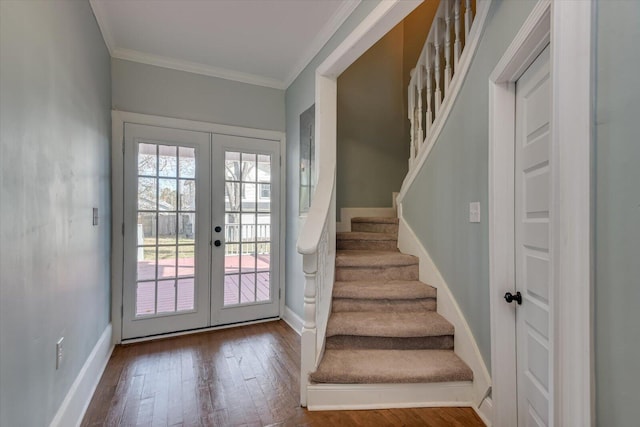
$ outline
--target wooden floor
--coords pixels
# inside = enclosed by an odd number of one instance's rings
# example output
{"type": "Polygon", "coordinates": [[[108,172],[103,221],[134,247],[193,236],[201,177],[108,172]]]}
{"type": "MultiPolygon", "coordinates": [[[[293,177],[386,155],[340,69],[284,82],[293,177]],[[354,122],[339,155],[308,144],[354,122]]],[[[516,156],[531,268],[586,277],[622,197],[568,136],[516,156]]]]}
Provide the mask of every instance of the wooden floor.
{"type": "Polygon", "coordinates": [[[288,426],[308,425],[317,426],[484,426],[472,408],[439,408],[310,412],[299,406],[299,378],[300,338],[283,321],[261,324],[116,347],[85,416],[82,426],[265,426],[269,425],[288,426]]]}

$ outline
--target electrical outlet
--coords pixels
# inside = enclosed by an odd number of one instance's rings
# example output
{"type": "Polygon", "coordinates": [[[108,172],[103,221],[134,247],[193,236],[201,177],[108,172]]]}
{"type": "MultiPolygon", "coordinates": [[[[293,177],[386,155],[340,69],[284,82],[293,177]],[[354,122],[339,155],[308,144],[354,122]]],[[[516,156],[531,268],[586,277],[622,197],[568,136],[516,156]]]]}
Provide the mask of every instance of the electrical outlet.
{"type": "Polygon", "coordinates": [[[63,360],[64,350],[64,337],[62,337],[57,341],[56,346],[56,370],[60,368],[62,364],[63,360]]]}
{"type": "Polygon", "coordinates": [[[472,223],[480,223],[480,202],[471,202],[469,205],[469,222],[472,223]]]}

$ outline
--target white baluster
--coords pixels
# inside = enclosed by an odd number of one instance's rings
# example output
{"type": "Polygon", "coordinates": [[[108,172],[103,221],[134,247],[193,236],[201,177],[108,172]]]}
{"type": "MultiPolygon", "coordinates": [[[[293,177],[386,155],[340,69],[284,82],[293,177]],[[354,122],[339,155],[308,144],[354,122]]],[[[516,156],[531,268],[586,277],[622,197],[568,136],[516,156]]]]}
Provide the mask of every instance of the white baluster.
{"type": "MultiPolygon", "coordinates": [[[[412,78],[408,88],[408,118],[410,121],[410,160],[412,160],[414,155],[415,145],[415,109],[415,103],[414,94],[415,92],[412,78]]],[[[413,69],[411,73],[413,76],[413,69]]]]}
{"type": "Polygon", "coordinates": [[[466,0],[465,2],[466,6],[465,15],[465,44],[468,39],[470,30],[472,23],[473,19],[471,5],[471,0],[466,0]]]}
{"type": "Polygon", "coordinates": [[[434,25],[436,25],[435,30],[434,48],[435,48],[434,66],[435,70],[435,113],[437,118],[441,104],[442,98],[442,93],[440,81],[441,79],[441,53],[440,42],[441,32],[440,19],[436,18],[434,25]]]}
{"type": "Polygon", "coordinates": [[[454,0],[454,25],[455,29],[454,52],[454,66],[457,71],[457,68],[461,52],[461,26],[460,3],[461,0],[454,0]]]}
{"type": "Polygon", "coordinates": [[[445,7],[445,97],[448,92],[449,84],[451,80],[452,76],[451,57],[451,5],[450,0],[446,0],[445,7]]]}
{"type": "Polygon", "coordinates": [[[426,58],[425,62],[426,66],[425,68],[426,70],[426,137],[425,139],[429,137],[430,133],[433,115],[432,114],[432,104],[431,100],[433,95],[432,88],[431,58],[432,58],[431,44],[428,44],[424,47],[426,48],[425,52],[426,58]]]}
{"type": "Polygon", "coordinates": [[[417,76],[418,102],[417,100],[418,107],[417,110],[418,120],[417,137],[416,144],[416,155],[421,146],[424,139],[423,126],[423,110],[422,105],[423,103],[422,98],[423,78],[422,66],[420,61],[416,70],[417,76]]]}

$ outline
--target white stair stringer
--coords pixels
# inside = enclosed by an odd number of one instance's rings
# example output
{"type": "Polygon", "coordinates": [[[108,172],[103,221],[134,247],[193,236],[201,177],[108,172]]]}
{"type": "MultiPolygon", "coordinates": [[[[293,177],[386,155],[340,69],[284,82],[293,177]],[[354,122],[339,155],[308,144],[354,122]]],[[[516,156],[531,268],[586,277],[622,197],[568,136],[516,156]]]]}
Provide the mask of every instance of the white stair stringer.
{"type": "Polygon", "coordinates": [[[447,284],[429,254],[402,215],[402,205],[399,205],[399,223],[398,248],[402,253],[414,255],[419,258],[419,280],[432,286],[437,289],[437,312],[453,324],[455,329],[454,342],[455,353],[472,369],[474,378],[472,385],[472,393],[469,400],[470,404],[479,414],[486,424],[491,425],[492,409],[489,390],[492,384],[491,377],[486,366],[479,349],[467,322],[460,308],[454,298],[447,284]]]}
{"type": "Polygon", "coordinates": [[[442,383],[413,383],[391,384],[310,384],[307,389],[307,408],[312,411],[327,410],[353,410],[399,408],[463,406],[473,408],[473,382],[444,382],[442,383]]]}

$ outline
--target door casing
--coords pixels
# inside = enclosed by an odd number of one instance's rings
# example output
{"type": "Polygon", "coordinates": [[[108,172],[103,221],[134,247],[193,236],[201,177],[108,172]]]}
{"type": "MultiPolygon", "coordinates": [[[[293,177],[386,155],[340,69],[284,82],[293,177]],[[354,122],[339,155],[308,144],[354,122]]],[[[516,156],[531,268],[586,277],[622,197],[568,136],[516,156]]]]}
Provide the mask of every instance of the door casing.
{"type": "Polygon", "coordinates": [[[552,208],[555,213],[552,226],[558,237],[553,244],[554,261],[553,282],[557,283],[550,295],[552,340],[550,405],[552,417],[549,425],[594,425],[593,402],[594,395],[592,289],[593,214],[592,197],[592,98],[594,79],[592,56],[592,2],[555,2],[539,0],[489,77],[489,221],[491,347],[493,385],[492,397],[494,426],[517,426],[515,323],[514,307],[504,303],[503,296],[507,291],[515,292],[514,216],[515,83],[548,43],[551,49],[552,110],[551,115],[551,148],[553,181],[551,190],[552,208]],[[560,305],[560,301],[571,302],[560,305]]]}
{"type": "MultiPolygon", "coordinates": [[[[129,123],[188,130],[276,141],[280,144],[280,187],[281,191],[280,209],[279,256],[280,281],[279,285],[280,299],[280,316],[284,313],[285,291],[284,273],[285,269],[285,256],[284,245],[286,234],[285,188],[286,166],[286,149],[284,132],[239,127],[212,123],[171,118],[113,110],[112,115],[112,148],[111,152],[112,160],[111,174],[112,192],[112,209],[111,213],[112,235],[111,280],[111,302],[112,344],[122,344],[123,271],[124,251],[123,231],[124,215],[124,124],[129,123]]],[[[228,326],[199,329],[197,332],[228,327],[228,326]]],[[[178,335],[191,332],[179,332],[171,335],[178,335]]]]}

